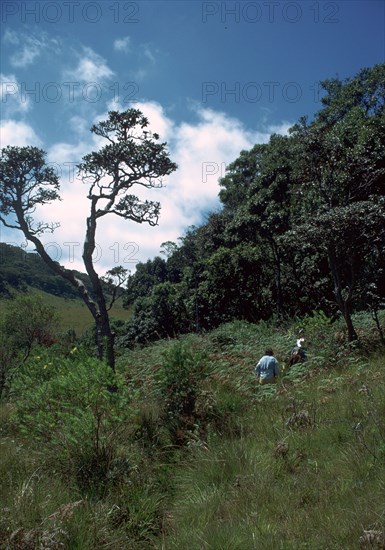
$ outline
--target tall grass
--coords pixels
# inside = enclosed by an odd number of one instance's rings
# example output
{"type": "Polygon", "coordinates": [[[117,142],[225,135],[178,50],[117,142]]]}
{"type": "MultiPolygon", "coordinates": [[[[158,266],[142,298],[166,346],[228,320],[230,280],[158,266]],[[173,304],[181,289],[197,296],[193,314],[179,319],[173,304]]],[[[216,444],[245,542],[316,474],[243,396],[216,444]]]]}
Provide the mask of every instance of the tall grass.
{"type": "Polygon", "coordinates": [[[67,357],[50,357],[46,350],[33,355],[14,386],[10,401],[0,405],[0,548],[137,549],[242,549],[357,549],[364,529],[381,535],[385,530],[385,354],[368,315],[356,319],[362,343],[355,350],[344,344],[343,324],[331,323],[318,313],[280,331],[268,324],[231,323],[205,335],[187,335],[178,342],[163,341],[146,348],[120,353],[117,367],[120,395],[108,393],[102,367],[77,351],[67,357]],[[267,345],[272,346],[282,367],[301,327],[308,342],[308,362],[292,369],[284,369],[279,384],[259,387],[252,370],[267,345]],[[106,456],[95,453],[95,449],[108,449],[106,456]],[[77,422],[84,417],[88,423],[77,422]]]}
{"type": "Polygon", "coordinates": [[[385,532],[385,388],[378,384],[379,378],[384,379],[384,360],[382,356],[369,361],[364,369],[346,370],[308,381],[305,388],[295,387],[284,395],[259,403],[248,410],[247,429],[241,437],[231,439],[213,438],[208,448],[195,451],[194,458],[178,474],[176,495],[169,527],[168,536],[164,536],[161,547],[165,549],[270,548],[292,548],[327,549],[356,548],[364,528],[385,532]],[[288,422],[295,414],[299,418],[297,423],[288,422]]]}

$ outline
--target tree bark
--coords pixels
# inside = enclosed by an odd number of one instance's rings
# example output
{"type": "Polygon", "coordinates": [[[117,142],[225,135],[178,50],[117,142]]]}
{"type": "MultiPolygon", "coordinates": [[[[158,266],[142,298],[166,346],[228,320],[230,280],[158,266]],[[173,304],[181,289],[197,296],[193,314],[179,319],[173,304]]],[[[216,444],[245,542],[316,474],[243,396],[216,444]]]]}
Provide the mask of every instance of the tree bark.
{"type": "Polygon", "coordinates": [[[100,278],[94,268],[92,257],[95,247],[96,221],[97,217],[96,208],[97,198],[91,199],[91,212],[86,221],[86,233],[83,250],[83,261],[88,275],[89,275],[92,287],[98,307],[98,314],[95,319],[97,332],[97,339],[98,355],[100,359],[105,359],[112,370],[115,370],[115,362],[114,345],[115,335],[111,329],[108,310],[100,278]]]}
{"type": "Polygon", "coordinates": [[[348,297],[345,301],[342,294],[342,287],[335,250],[332,245],[328,247],[328,259],[334,285],[334,292],[337,304],[344,318],[346,324],[348,335],[348,341],[351,342],[358,340],[358,336],[355,330],[351,316],[350,305],[352,292],[352,288],[350,288],[348,297]]]}

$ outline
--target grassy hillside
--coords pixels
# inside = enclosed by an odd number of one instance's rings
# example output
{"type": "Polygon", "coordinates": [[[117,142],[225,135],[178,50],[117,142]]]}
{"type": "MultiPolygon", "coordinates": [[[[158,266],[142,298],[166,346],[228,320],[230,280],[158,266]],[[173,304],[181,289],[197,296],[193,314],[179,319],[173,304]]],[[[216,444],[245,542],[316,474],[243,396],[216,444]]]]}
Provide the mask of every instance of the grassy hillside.
{"type": "MultiPolygon", "coordinates": [[[[66,298],[54,295],[35,288],[30,288],[26,287],[23,292],[32,293],[42,298],[45,303],[54,307],[60,320],[60,331],[65,332],[71,330],[75,330],[77,337],[81,336],[94,325],[93,318],[85,305],[80,298],[66,298]]],[[[131,317],[131,310],[123,307],[120,299],[113,306],[111,310],[111,318],[126,321],[131,317]]],[[[11,303],[10,299],[4,297],[0,299],[0,319],[2,314],[11,303]]],[[[13,296],[17,296],[21,292],[13,291],[13,296]]]]}
{"type": "MultiPolygon", "coordinates": [[[[120,350],[118,365],[118,393],[107,393],[102,368],[74,347],[68,358],[56,357],[46,350],[37,350],[25,374],[16,383],[11,401],[2,405],[0,493],[4,496],[0,517],[0,548],[159,549],[165,550],[334,549],[385,548],[385,352],[370,316],[358,315],[355,320],[360,336],[360,347],[346,347],[343,323],[331,323],[320,313],[299,321],[281,331],[266,324],[231,323],[205,335],[188,335],[176,341],[161,341],[150,347],[130,351],[120,350]],[[283,370],[278,385],[257,386],[252,369],[268,344],[272,346],[283,370]],[[286,368],[288,355],[299,329],[304,330],[309,361],[302,365],[286,368]]],[[[385,312],[380,319],[385,327],[385,312]]]]}
{"type": "MultiPolygon", "coordinates": [[[[21,291],[30,288],[38,289],[57,296],[69,298],[77,298],[77,293],[68,282],[61,277],[53,273],[37,253],[25,252],[22,248],[9,245],[4,243],[0,243],[0,295],[7,297],[16,290],[21,291]]],[[[79,277],[86,281],[86,275],[76,272],[79,277]]]]}
{"type": "MultiPolygon", "coordinates": [[[[88,329],[93,326],[93,320],[91,315],[73,287],[61,277],[53,273],[37,253],[27,253],[20,248],[0,242],[0,316],[8,306],[11,298],[23,293],[33,293],[43,298],[44,302],[55,307],[61,322],[60,328],[64,331],[74,330],[79,337],[88,329]]],[[[130,310],[123,308],[121,301],[117,301],[111,311],[111,317],[121,320],[128,320],[131,315],[130,310]]],[[[87,276],[76,271],[77,276],[86,282],[87,276]]]]}

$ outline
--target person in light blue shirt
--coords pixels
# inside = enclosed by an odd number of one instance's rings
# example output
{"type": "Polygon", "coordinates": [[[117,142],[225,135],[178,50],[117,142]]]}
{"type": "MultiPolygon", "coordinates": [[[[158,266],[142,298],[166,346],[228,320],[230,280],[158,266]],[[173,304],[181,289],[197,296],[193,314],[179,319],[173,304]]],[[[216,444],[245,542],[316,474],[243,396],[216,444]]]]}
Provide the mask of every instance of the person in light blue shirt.
{"type": "Polygon", "coordinates": [[[278,360],[274,357],[274,353],[271,348],[267,348],[264,355],[262,357],[258,362],[255,368],[255,372],[259,380],[259,384],[274,383],[279,375],[278,360]]]}

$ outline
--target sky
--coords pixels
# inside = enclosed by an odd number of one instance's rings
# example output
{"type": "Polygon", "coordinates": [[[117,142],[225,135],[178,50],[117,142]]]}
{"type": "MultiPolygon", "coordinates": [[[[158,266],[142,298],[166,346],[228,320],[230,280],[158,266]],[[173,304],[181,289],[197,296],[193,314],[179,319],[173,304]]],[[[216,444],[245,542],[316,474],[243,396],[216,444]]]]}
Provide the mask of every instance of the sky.
{"type": "MultiPolygon", "coordinates": [[[[47,160],[60,178],[62,200],[37,210],[36,219],[59,222],[61,227],[42,238],[48,253],[67,267],[83,271],[81,251],[89,205],[86,186],[77,178],[76,166],[86,154],[99,149],[101,142],[89,131],[92,125],[107,118],[108,111],[138,108],[148,117],[151,128],[167,145],[171,160],[177,163],[179,169],[165,179],[164,188],[151,190],[149,197],[162,205],[159,226],[152,227],[107,216],[98,225],[94,263],[100,273],[119,265],[134,272],[136,264],[160,255],[163,242],[172,241],[178,244],[189,227],[202,224],[209,213],[220,210],[218,179],[225,175],[226,166],[257,143],[267,143],[272,132],[283,134],[305,114],[311,120],[322,107],[320,81],[330,78],[353,78],[362,68],[385,62],[385,4],[384,0],[216,1],[179,0],[109,1],[3,1],[1,5],[1,147],[34,145],[47,152],[47,160]]],[[[33,250],[20,233],[0,228],[0,241],[33,250]]]]}

